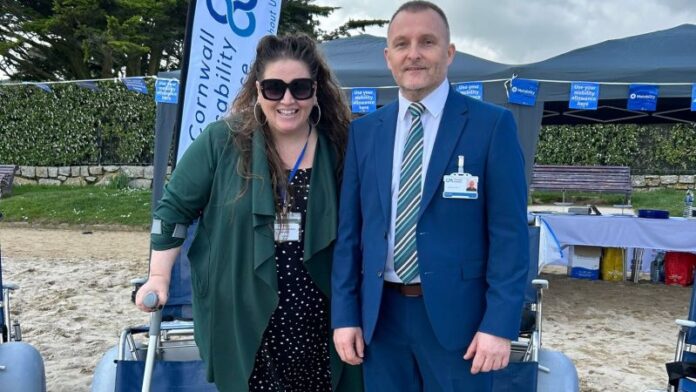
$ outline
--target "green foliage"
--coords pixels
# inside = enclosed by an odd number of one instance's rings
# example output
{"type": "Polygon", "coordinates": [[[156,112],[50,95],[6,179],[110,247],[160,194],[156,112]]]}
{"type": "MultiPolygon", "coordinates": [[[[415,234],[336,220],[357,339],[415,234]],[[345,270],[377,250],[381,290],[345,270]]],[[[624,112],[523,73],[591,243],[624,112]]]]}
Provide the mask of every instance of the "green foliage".
{"type": "MultiPolygon", "coordinates": [[[[640,209],[657,209],[669,211],[671,216],[681,216],[683,209],[684,190],[664,188],[655,190],[636,190],[632,193],[631,202],[633,210],[637,212],[640,209]]],[[[565,196],[565,200],[573,203],[577,206],[592,204],[599,206],[599,210],[602,211],[602,206],[611,206],[624,203],[623,196],[609,193],[567,192],[565,196]]],[[[563,197],[561,192],[534,191],[530,200],[530,204],[550,204],[561,201],[563,197]]]]}
{"type": "Polygon", "coordinates": [[[655,148],[658,155],[669,165],[681,170],[693,169],[695,167],[694,162],[696,162],[696,126],[689,126],[685,124],[679,124],[671,128],[670,132],[659,135],[663,136],[657,140],[655,148]]]}
{"type": "Polygon", "coordinates": [[[148,82],[151,94],[145,95],[129,91],[119,83],[103,82],[98,84],[100,90],[96,92],[69,84],[52,86],[54,93],[48,93],[32,86],[3,86],[0,91],[0,163],[46,166],[63,166],[89,164],[150,163],[153,157],[155,104],[152,94],[154,85],[148,82]]]}
{"type": "MultiPolygon", "coordinates": [[[[189,0],[36,0],[30,1],[2,0],[0,14],[0,70],[15,80],[46,80],[104,78],[125,74],[127,76],[154,75],[159,71],[179,68],[182,61],[184,34],[189,0]]],[[[351,20],[333,31],[327,33],[319,28],[319,18],[326,17],[339,8],[314,4],[315,0],[282,0],[279,34],[303,32],[315,38],[327,40],[351,35],[350,31],[374,25],[381,26],[388,22],[383,20],[351,20]]]]}
{"type": "Polygon", "coordinates": [[[16,80],[28,80],[81,79],[116,76],[125,72],[126,76],[153,75],[158,71],[180,67],[188,0],[39,0],[31,1],[3,0],[3,8],[0,14],[0,69],[16,80]]]}
{"type": "MultiPolygon", "coordinates": [[[[71,225],[114,224],[125,225],[146,229],[151,222],[151,190],[116,189],[92,186],[75,187],[63,186],[15,185],[12,196],[0,200],[0,210],[4,215],[4,222],[28,222],[34,224],[61,224],[66,223],[71,225]]],[[[681,216],[683,205],[684,190],[662,189],[654,191],[635,191],[631,197],[634,211],[644,208],[669,210],[671,216],[681,216]]],[[[599,206],[600,211],[605,207],[622,201],[622,197],[611,194],[584,194],[570,192],[566,197],[575,201],[578,205],[591,203],[599,206]]],[[[535,203],[550,203],[561,199],[560,193],[542,192],[534,192],[535,203]]]]}
{"type": "Polygon", "coordinates": [[[683,212],[685,191],[677,189],[666,189],[660,189],[648,191],[637,191],[633,193],[631,201],[633,208],[636,212],[640,209],[656,209],[669,211],[670,216],[682,216],[683,212]]]}
{"type": "Polygon", "coordinates": [[[570,191],[566,192],[563,196],[563,192],[555,191],[535,191],[530,194],[531,196],[528,201],[528,203],[534,205],[552,204],[554,203],[563,201],[572,203],[575,205],[587,205],[591,204],[609,206],[624,203],[624,195],[612,193],[592,192],[570,191]]]}
{"type": "Polygon", "coordinates": [[[349,19],[349,21],[340,26],[334,30],[330,32],[324,33],[321,37],[322,40],[325,41],[351,36],[351,30],[359,30],[364,33],[367,27],[375,26],[382,27],[390,22],[387,20],[357,20],[349,19]]]}
{"type": "Polygon", "coordinates": [[[633,174],[671,174],[696,172],[696,125],[680,124],[643,125],[631,124],[605,124],[548,126],[542,127],[535,162],[541,164],[592,165],[615,165],[630,166],[633,174]]]}
{"type": "Polygon", "coordinates": [[[122,173],[119,173],[111,177],[109,181],[108,188],[113,189],[126,189],[128,188],[128,184],[130,180],[128,176],[122,173]]]}
{"type": "Polygon", "coordinates": [[[321,6],[314,4],[314,0],[283,0],[281,6],[280,23],[278,27],[278,35],[304,33],[316,38],[319,34],[319,17],[327,17],[340,7],[335,7],[321,6]]]}
{"type": "Polygon", "coordinates": [[[4,215],[4,222],[28,222],[34,224],[52,224],[86,225],[103,224],[128,225],[143,229],[148,227],[151,221],[151,190],[121,189],[115,189],[93,186],[57,186],[23,185],[14,187],[12,197],[0,199],[0,210],[4,215]]]}

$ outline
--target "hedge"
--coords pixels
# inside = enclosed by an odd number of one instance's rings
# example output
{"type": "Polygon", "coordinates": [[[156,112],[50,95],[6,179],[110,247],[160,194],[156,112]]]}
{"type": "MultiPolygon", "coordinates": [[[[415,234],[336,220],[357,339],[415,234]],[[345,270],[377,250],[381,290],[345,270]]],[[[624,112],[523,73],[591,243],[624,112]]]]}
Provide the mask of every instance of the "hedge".
{"type": "Polygon", "coordinates": [[[141,94],[127,90],[121,83],[99,82],[97,92],[71,84],[51,84],[53,92],[49,93],[33,86],[0,86],[0,163],[10,163],[22,165],[59,166],[86,164],[150,164],[153,158],[155,111],[152,80],[147,82],[151,94],[141,94]]]}
{"type": "MultiPolygon", "coordinates": [[[[120,83],[100,82],[96,92],[70,84],[52,85],[53,94],[32,86],[0,86],[0,164],[12,163],[21,165],[60,166],[91,164],[150,164],[153,158],[155,111],[152,80],[147,82],[151,94],[140,94],[129,91],[120,83]]],[[[647,125],[624,124],[593,124],[572,126],[542,126],[535,162],[543,164],[598,165],[629,165],[634,174],[661,174],[696,173],[696,125],[681,124],[647,125]]]]}
{"type": "Polygon", "coordinates": [[[630,166],[633,174],[665,174],[696,173],[696,125],[680,123],[674,124],[645,125],[627,124],[594,124],[570,126],[544,126],[541,131],[535,162],[542,164],[590,165],[621,165],[630,166]]]}

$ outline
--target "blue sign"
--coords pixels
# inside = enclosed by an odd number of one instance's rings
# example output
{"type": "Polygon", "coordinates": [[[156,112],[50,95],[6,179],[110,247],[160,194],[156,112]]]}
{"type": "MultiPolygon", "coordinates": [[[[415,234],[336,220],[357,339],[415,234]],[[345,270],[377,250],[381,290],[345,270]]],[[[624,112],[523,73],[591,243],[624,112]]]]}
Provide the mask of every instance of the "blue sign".
{"type": "Polygon", "coordinates": [[[88,89],[92,91],[98,91],[98,87],[96,83],[93,81],[79,81],[81,82],[76,82],[77,86],[88,89]]]}
{"type": "Polygon", "coordinates": [[[511,80],[511,86],[509,90],[508,101],[510,103],[528,106],[534,106],[536,102],[536,99],[539,87],[539,82],[535,80],[517,78],[511,80]]]}
{"type": "Polygon", "coordinates": [[[483,83],[479,82],[470,82],[457,84],[455,86],[456,91],[463,95],[471,97],[479,100],[483,100],[483,83]]]}
{"type": "Polygon", "coordinates": [[[597,110],[600,87],[598,83],[586,82],[571,82],[570,93],[569,108],[573,109],[592,110],[597,110]]]}
{"type": "Polygon", "coordinates": [[[175,79],[158,79],[155,83],[155,101],[158,103],[165,103],[176,104],[178,103],[179,89],[179,81],[175,79]]]}
{"type": "Polygon", "coordinates": [[[691,107],[691,111],[696,111],[696,84],[692,84],[692,88],[691,107]]]}
{"type": "Polygon", "coordinates": [[[122,82],[128,90],[137,92],[143,94],[148,94],[148,89],[143,78],[126,78],[121,80],[122,82]]]}
{"type": "Polygon", "coordinates": [[[42,83],[36,83],[35,85],[36,87],[41,89],[47,92],[51,93],[52,91],[51,87],[49,85],[42,83]]]}
{"type": "Polygon", "coordinates": [[[629,95],[627,108],[630,110],[645,111],[654,111],[656,110],[659,87],[655,85],[645,85],[633,84],[629,86],[629,95]]]}
{"type": "Polygon", "coordinates": [[[353,113],[369,113],[375,111],[377,106],[377,90],[374,88],[353,88],[352,93],[351,104],[353,113]]]}

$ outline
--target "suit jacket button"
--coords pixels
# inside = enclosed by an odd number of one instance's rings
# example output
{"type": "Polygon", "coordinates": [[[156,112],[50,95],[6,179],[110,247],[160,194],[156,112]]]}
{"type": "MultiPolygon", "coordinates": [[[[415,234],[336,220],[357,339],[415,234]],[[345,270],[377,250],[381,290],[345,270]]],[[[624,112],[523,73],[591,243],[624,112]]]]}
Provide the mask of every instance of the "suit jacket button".
{"type": "Polygon", "coordinates": [[[383,276],[383,272],[382,271],[378,271],[377,273],[377,277],[380,278],[383,276]]]}

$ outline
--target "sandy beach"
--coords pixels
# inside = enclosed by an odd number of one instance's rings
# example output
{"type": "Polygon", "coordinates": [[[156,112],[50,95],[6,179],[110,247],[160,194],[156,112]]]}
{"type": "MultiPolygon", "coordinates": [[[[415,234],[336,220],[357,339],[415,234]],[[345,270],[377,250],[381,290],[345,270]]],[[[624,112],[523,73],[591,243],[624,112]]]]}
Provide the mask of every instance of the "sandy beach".
{"type": "MultiPolygon", "coordinates": [[[[48,391],[89,391],[94,368],[103,353],[117,342],[119,331],[125,326],[147,322],[147,318],[130,303],[130,279],[145,276],[147,269],[148,234],[144,232],[45,229],[0,225],[0,242],[5,280],[20,284],[20,289],[13,297],[13,313],[19,316],[25,341],[39,349],[45,361],[48,391]]],[[[664,387],[666,383],[664,363],[672,359],[677,329],[672,320],[686,316],[691,288],[658,285],[642,282],[638,284],[615,282],[572,280],[560,273],[547,273],[543,276],[551,281],[545,302],[544,347],[565,352],[575,362],[581,382],[581,391],[642,391],[664,387]]]]}

